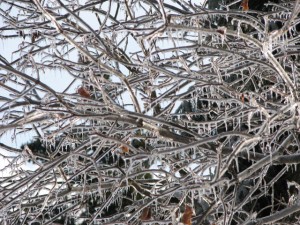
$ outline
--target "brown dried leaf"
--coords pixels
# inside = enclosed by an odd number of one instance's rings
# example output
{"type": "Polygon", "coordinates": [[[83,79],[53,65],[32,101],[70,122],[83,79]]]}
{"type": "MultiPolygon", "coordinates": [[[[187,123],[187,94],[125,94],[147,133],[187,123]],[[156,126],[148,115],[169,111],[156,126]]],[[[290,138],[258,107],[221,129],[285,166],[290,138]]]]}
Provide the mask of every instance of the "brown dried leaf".
{"type": "Polygon", "coordinates": [[[150,220],[151,218],[151,207],[147,207],[145,208],[144,208],[140,217],[140,220],[145,221],[146,220],[150,220]]]}
{"type": "Polygon", "coordinates": [[[224,35],[225,32],[223,31],[225,30],[217,29],[216,31],[221,34],[224,35]]]}
{"type": "Polygon", "coordinates": [[[243,104],[245,101],[244,94],[242,94],[240,98],[240,99],[242,102],[243,104]]]}
{"type": "Polygon", "coordinates": [[[248,11],[249,9],[249,5],[248,4],[249,0],[242,0],[241,6],[243,11],[248,11]]]}
{"type": "Polygon", "coordinates": [[[192,224],[192,220],[191,217],[192,219],[193,210],[190,206],[186,205],[184,215],[183,213],[182,219],[182,223],[186,225],[190,225],[192,224]]]}
{"type": "Polygon", "coordinates": [[[126,146],[122,145],[121,147],[120,145],[120,149],[121,149],[123,153],[128,153],[129,152],[129,148],[126,146]]]}
{"type": "Polygon", "coordinates": [[[83,97],[90,98],[91,97],[89,92],[83,87],[80,87],[77,91],[79,95],[83,97]]]}
{"type": "Polygon", "coordinates": [[[225,35],[227,30],[227,27],[223,26],[221,26],[217,28],[216,32],[221,33],[219,34],[225,35]]]}

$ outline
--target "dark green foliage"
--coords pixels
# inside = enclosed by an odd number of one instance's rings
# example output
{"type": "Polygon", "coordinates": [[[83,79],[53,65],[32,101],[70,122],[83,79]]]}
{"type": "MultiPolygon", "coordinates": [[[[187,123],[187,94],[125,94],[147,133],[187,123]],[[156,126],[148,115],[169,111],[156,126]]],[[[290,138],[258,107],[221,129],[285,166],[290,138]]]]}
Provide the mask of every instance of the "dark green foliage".
{"type": "Polygon", "coordinates": [[[33,140],[25,144],[21,145],[21,149],[23,150],[25,145],[27,145],[32,152],[45,155],[46,153],[46,149],[44,145],[43,144],[40,139],[36,138],[38,139],[33,139],[33,140]]]}

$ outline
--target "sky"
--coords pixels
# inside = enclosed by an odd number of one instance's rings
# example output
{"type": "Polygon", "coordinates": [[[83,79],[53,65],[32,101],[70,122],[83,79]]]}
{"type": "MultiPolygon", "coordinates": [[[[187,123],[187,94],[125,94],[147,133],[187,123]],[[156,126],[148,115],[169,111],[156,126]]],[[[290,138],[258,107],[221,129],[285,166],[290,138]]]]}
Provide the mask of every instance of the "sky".
{"type": "MultiPolygon", "coordinates": [[[[71,76],[64,72],[61,72],[57,70],[55,71],[48,71],[40,76],[41,81],[48,85],[56,91],[61,92],[67,88],[67,87],[73,79],[71,76]]],[[[11,39],[0,39],[0,54],[10,62],[18,58],[19,54],[14,52],[18,50],[21,46],[22,41],[29,42],[31,37],[26,37],[24,41],[22,37],[19,38],[11,39]]],[[[31,132],[27,132],[23,134],[19,134],[14,139],[13,131],[6,133],[0,137],[0,143],[16,148],[20,148],[21,145],[31,141],[35,133],[31,132]]],[[[91,27],[96,28],[99,26],[98,21],[94,17],[90,18],[91,14],[84,14],[84,12],[81,16],[84,20],[88,22],[91,27]]],[[[135,46],[129,43],[129,51],[135,52],[135,46]]],[[[0,88],[0,96],[4,96],[8,94],[4,90],[0,88]]],[[[3,20],[0,16],[0,28],[6,25],[3,20]]],[[[0,3],[1,9],[5,10],[6,6],[0,3]]],[[[129,96],[123,96],[123,99],[129,99],[129,96]]],[[[172,1],[167,0],[166,3],[172,4],[172,1]]],[[[193,0],[192,2],[199,4],[199,1],[193,0]]],[[[1,164],[0,168],[6,166],[6,164],[1,164]]],[[[181,90],[181,92],[185,92],[188,87],[185,89],[181,90]]],[[[16,34],[16,31],[12,31],[11,34],[16,34]]],[[[134,12],[137,14],[140,12],[136,11],[134,12]]],[[[74,93],[77,91],[74,87],[74,93]]],[[[0,149],[0,152],[5,152],[2,150],[0,149]]],[[[77,86],[81,84],[78,82],[77,86]]],[[[180,105],[178,105],[174,108],[176,108],[180,105]]]]}

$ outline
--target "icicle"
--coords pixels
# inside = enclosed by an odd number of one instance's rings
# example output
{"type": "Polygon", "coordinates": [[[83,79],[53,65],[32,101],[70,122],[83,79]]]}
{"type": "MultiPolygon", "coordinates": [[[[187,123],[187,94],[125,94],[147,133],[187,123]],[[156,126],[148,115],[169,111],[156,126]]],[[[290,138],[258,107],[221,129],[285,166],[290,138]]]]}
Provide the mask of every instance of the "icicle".
{"type": "Polygon", "coordinates": [[[251,127],[251,122],[252,114],[254,113],[250,112],[248,115],[248,121],[247,119],[248,125],[248,130],[250,133],[251,127]]]}
{"type": "Polygon", "coordinates": [[[226,35],[221,35],[221,45],[224,46],[225,36],[226,35]]]}
{"type": "MultiPolygon", "coordinates": [[[[217,196],[216,191],[217,190],[213,189],[214,201],[217,202],[217,196]]],[[[218,211],[218,208],[217,209],[218,211]]]]}
{"type": "Polygon", "coordinates": [[[194,192],[196,191],[192,190],[191,193],[191,200],[192,208],[194,205],[194,192]]]}
{"type": "Polygon", "coordinates": [[[207,128],[208,130],[209,135],[211,132],[211,124],[209,123],[206,125],[209,127],[207,128]]]}
{"type": "Polygon", "coordinates": [[[241,29],[240,25],[240,21],[238,21],[237,27],[238,33],[237,31],[238,39],[240,37],[240,33],[241,29]]]}
{"type": "MultiPolygon", "coordinates": [[[[226,22],[228,23],[229,15],[227,12],[225,15],[226,22]]],[[[226,6],[226,11],[230,11],[230,10],[229,6],[226,6]]]]}
{"type": "Polygon", "coordinates": [[[250,148],[246,148],[247,154],[247,158],[249,162],[250,160],[250,148]]]}
{"type": "Polygon", "coordinates": [[[237,171],[237,172],[241,171],[239,169],[239,165],[238,158],[237,156],[235,159],[237,171]]]}
{"type": "Polygon", "coordinates": [[[198,189],[198,203],[201,203],[202,198],[202,194],[201,194],[203,190],[201,189],[202,190],[198,189]]]}
{"type": "Polygon", "coordinates": [[[264,195],[267,196],[267,184],[266,180],[263,180],[264,186],[264,195]]]}
{"type": "Polygon", "coordinates": [[[270,160],[270,161],[271,166],[273,162],[273,156],[271,147],[269,144],[269,148],[270,160]]]}

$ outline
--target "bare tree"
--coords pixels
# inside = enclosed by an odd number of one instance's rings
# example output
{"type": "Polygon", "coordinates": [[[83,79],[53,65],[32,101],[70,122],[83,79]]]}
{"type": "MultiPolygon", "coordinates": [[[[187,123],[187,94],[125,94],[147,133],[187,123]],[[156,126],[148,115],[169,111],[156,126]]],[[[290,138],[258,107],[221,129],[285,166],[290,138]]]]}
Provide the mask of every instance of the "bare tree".
{"type": "Polygon", "coordinates": [[[282,224],[296,222],[300,210],[299,187],[296,169],[299,162],[300,96],[299,52],[300,0],[265,4],[265,11],[252,10],[247,0],[225,1],[210,1],[207,8],[207,3],[175,0],[126,0],[122,1],[102,0],[75,1],[71,0],[0,0],[0,13],[3,25],[0,29],[2,41],[14,40],[19,49],[13,53],[13,60],[0,57],[1,113],[2,118],[0,127],[1,137],[10,134],[14,138],[23,133],[30,132],[38,143],[37,149],[30,144],[17,148],[1,143],[1,157],[10,164],[1,170],[6,173],[0,179],[0,224],[163,224],[263,224],[278,222],[282,224]],[[47,79],[56,74],[61,74],[57,82],[67,84],[64,91],[56,91],[56,83],[48,83],[47,79]],[[30,161],[36,169],[24,169],[24,165],[30,161]],[[288,173],[292,175],[290,180],[283,179],[288,173]]]}

